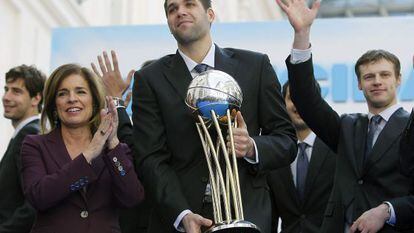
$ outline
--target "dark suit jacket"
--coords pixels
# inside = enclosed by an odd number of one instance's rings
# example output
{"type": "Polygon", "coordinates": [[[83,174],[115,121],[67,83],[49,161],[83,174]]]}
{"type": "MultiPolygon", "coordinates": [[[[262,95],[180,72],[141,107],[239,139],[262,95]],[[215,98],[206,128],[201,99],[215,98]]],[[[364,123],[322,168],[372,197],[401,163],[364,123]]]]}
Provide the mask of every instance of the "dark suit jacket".
{"type": "Polygon", "coordinates": [[[400,158],[402,169],[404,174],[414,177],[414,107],[411,113],[409,121],[406,127],[404,130],[401,141],[400,149],[402,154],[400,158]]]}
{"type": "MultiPolygon", "coordinates": [[[[131,208],[121,208],[119,215],[119,222],[122,233],[146,233],[148,227],[149,217],[152,207],[152,206],[147,196],[143,201],[137,205],[131,208]]],[[[132,132],[133,128],[132,127],[131,121],[127,113],[125,108],[117,108],[119,123],[117,133],[120,141],[127,144],[131,149],[133,145],[132,132]]]]}
{"type": "Polygon", "coordinates": [[[328,204],[326,216],[326,225],[336,227],[336,232],[343,230],[344,221],[329,221],[336,214],[342,215],[345,213],[335,213],[335,206],[346,211],[348,207],[353,206],[352,213],[354,221],[364,212],[379,205],[384,201],[390,201],[394,208],[397,216],[397,222],[396,227],[391,227],[387,223],[381,232],[397,232],[412,226],[412,222],[400,215],[414,206],[407,206],[407,196],[413,195],[414,184],[411,178],[401,173],[399,148],[401,135],[410,115],[401,108],[393,114],[380,134],[367,161],[364,162],[364,157],[368,124],[368,118],[366,114],[346,114],[339,116],[322,98],[316,88],[313,73],[312,60],[299,64],[291,65],[288,58],[286,62],[288,69],[292,100],[303,118],[308,125],[332,150],[338,154],[338,160],[334,187],[334,191],[338,196],[333,198],[332,202],[328,204]]]}
{"type": "MultiPolygon", "coordinates": [[[[149,65],[136,73],[133,94],[133,103],[134,147],[137,158],[136,166],[143,179],[145,185],[155,203],[154,213],[150,221],[149,232],[174,232],[173,223],[182,211],[188,209],[196,213],[200,213],[203,203],[203,198],[208,178],[208,171],[200,140],[192,113],[184,102],[188,86],[192,79],[190,72],[178,52],[174,55],[168,55],[149,65]]],[[[266,55],[235,49],[222,49],[216,46],[215,61],[215,69],[223,71],[234,77],[242,89],[244,99],[241,110],[247,125],[249,133],[254,139],[256,143],[260,160],[259,164],[253,165],[241,158],[238,163],[244,210],[246,219],[258,225],[265,232],[270,232],[271,220],[270,198],[265,171],[288,165],[294,160],[296,153],[296,140],[295,133],[285,109],[284,101],[280,93],[280,85],[277,80],[276,75],[266,55]]]]}
{"type": "Polygon", "coordinates": [[[21,153],[24,190],[26,196],[30,202],[37,210],[37,218],[31,232],[47,233],[58,232],[63,233],[68,232],[105,232],[109,233],[120,232],[118,221],[117,206],[131,206],[143,199],[143,189],[133,168],[130,150],[126,145],[121,143],[111,151],[104,150],[101,155],[88,164],[84,156],[80,154],[72,161],[67,151],[62,138],[60,128],[58,128],[45,135],[27,136],[23,144],[21,153]]]}
{"type": "Polygon", "coordinates": [[[290,166],[280,169],[271,172],[268,177],[268,183],[272,192],[273,210],[273,216],[272,218],[275,223],[272,227],[272,232],[277,232],[277,219],[280,217],[282,221],[282,232],[287,233],[320,233],[320,228],[322,224],[325,209],[331,192],[334,175],[336,158],[334,154],[320,139],[316,138],[314,143],[306,181],[305,194],[305,198],[302,202],[299,198],[297,190],[294,184],[293,178],[290,166]]]}
{"type": "Polygon", "coordinates": [[[33,120],[24,126],[10,142],[4,155],[0,163],[0,233],[22,233],[29,232],[33,224],[35,216],[35,211],[25,199],[23,194],[20,171],[21,167],[21,163],[20,150],[22,142],[26,135],[33,134],[38,134],[39,130],[39,120],[33,120]]]}

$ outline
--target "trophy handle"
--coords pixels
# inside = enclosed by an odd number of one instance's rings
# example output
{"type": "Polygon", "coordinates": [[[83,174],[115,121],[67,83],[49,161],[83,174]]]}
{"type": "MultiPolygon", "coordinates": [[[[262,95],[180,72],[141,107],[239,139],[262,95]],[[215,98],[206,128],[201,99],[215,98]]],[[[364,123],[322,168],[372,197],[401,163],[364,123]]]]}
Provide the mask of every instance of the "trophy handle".
{"type": "MultiPolygon", "coordinates": [[[[240,220],[240,212],[238,200],[238,193],[240,193],[236,191],[236,187],[235,182],[234,175],[231,163],[230,164],[229,155],[227,149],[219,123],[217,117],[214,110],[211,110],[211,114],[217,133],[218,137],[224,156],[226,167],[226,169],[230,178],[230,185],[232,196],[233,204],[235,211],[235,216],[236,220],[240,220]]],[[[227,199],[230,199],[230,196],[228,196],[227,199]]]]}
{"type": "MultiPolygon", "coordinates": [[[[198,116],[200,124],[201,125],[205,135],[207,139],[207,142],[210,148],[210,152],[212,155],[213,160],[216,167],[216,171],[218,172],[219,184],[221,190],[222,190],[223,194],[223,198],[225,213],[227,223],[231,222],[231,214],[229,201],[228,196],[227,198],[225,194],[226,190],[224,180],[222,172],[216,151],[210,135],[206,126],[201,116],[198,116]]],[[[209,154],[206,154],[206,158],[209,162],[210,159],[208,155],[209,154]]],[[[201,143],[204,144],[205,146],[205,143],[201,143]]],[[[214,173],[209,173],[212,174],[214,173]]]]}
{"type": "Polygon", "coordinates": [[[221,222],[222,220],[221,209],[220,204],[220,200],[215,189],[218,187],[216,183],[216,178],[214,177],[214,173],[211,162],[211,155],[205,139],[200,126],[197,122],[196,124],[197,130],[200,138],[204,153],[206,157],[207,164],[209,172],[209,177],[211,188],[212,202],[213,206],[214,218],[214,222],[221,222]]]}
{"type": "MultiPolygon", "coordinates": [[[[238,212],[239,220],[243,220],[244,219],[243,208],[242,202],[240,185],[238,169],[237,163],[237,159],[235,151],[234,142],[234,138],[232,126],[230,110],[228,108],[227,113],[227,117],[229,136],[230,137],[231,151],[233,166],[234,171],[234,175],[233,179],[235,180],[236,189],[237,193],[236,199],[237,203],[237,208],[235,208],[235,212],[238,212]]],[[[234,124],[234,128],[237,128],[237,122],[235,119],[234,124]]],[[[236,216],[237,218],[237,213],[236,216]]]]}

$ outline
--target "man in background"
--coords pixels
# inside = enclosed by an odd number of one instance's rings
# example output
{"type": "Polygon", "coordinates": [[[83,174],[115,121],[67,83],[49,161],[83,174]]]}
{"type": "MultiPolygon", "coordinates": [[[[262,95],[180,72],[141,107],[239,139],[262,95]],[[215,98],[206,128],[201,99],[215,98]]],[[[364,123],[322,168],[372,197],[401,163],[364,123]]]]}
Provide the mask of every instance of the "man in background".
{"type": "Polygon", "coordinates": [[[282,94],[285,100],[287,112],[296,130],[296,135],[298,139],[298,153],[294,162],[288,166],[271,172],[268,177],[268,182],[272,195],[272,208],[274,224],[272,226],[272,232],[277,233],[278,219],[281,219],[281,228],[283,233],[320,233],[324,214],[331,192],[334,176],[336,156],[311,130],[306,124],[300,116],[290,97],[289,82],[286,82],[282,88],[282,94]]]}
{"type": "Polygon", "coordinates": [[[5,76],[5,83],[4,92],[2,100],[4,111],[4,117],[11,120],[12,125],[15,130],[4,155],[0,163],[0,233],[29,233],[35,218],[35,212],[25,199],[22,188],[20,171],[21,167],[20,151],[21,143],[27,134],[39,134],[39,114],[42,108],[42,93],[46,77],[44,74],[33,66],[22,65],[13,68],[8,71],[5,76]]]}
{"type": "Polygon", "coordinates": [[[401,156],[400,143],[402,133],[408,122],[410,114],[397,104],[397,90],[401,82],[401,69],[399,59],[392,53],[382,50],[369,50],[358,59],[355,66],[355,71],[358,81],[358,88],[363,92],[368,108],[368,114],[358,113],[340,115],[329,106],[317,90],[314,76],[310,42],[311,25],[316,17],[321,2],[316,0],[310,9],[307,5],[307,0],[277,0],[278,4],[287,15],[295,33],[291,55],[286,59],[292,100],[306,123],[337,155],[337,169],[334,184],[332,200],[328,205],[322,229],[326,232],[413,232],[414,200],[414,192],[413,179],[402,173],[400,160],[401,156]]]}

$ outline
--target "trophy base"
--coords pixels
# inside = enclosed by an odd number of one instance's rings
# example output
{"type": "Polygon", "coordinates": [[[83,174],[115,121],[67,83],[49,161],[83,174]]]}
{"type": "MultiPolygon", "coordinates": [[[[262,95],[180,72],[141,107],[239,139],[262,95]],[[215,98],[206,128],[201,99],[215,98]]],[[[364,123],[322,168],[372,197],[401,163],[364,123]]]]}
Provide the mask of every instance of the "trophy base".
{"type": "Polygon", "coordinates": [[[219,224],[212,227],[203,233],[261,233],[260,229],[254,224],[247,221],[238,221],[228,224],[219,224]]]}

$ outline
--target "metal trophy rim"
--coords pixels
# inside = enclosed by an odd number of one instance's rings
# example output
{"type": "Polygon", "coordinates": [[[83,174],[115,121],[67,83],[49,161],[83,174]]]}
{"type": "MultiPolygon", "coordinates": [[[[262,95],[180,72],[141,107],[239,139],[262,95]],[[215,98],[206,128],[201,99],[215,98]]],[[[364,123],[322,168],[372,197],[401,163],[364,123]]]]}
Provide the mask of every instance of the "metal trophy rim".
{"type": "Polygon", "coordinates": [[[260,228],[258,227],[254,224],[250,222],[243,220],[244,221],[239,221],[227,224],[218,225],[214,226],[203,233],[261,233],[260,228]]]}

